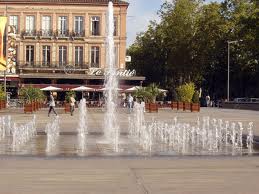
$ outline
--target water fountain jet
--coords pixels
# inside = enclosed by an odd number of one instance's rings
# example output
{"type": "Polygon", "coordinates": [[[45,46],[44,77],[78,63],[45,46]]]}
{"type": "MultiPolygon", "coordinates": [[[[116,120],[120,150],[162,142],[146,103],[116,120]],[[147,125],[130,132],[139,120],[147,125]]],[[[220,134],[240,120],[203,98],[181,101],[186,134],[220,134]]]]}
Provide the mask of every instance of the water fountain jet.
{"type": "Polygon", "coordinates": [[[104,92],[105,98],[106,112],[104,118],[104,135],[107,141],[112,144],[114,149],[117,153],[118,150],[119,136],[120,135],[119,128],[119,124],[118,124],[116,111],[118,99],[118,90],[117,92],[118,85],[118,81],[116,73],[116,69],[117,69],[115,62],[114,45],[114,21],[113,8],[113,4],[110,0],[108,7],[107,15],[106,38],[106,61],[107,67],[105,77],[105,88],[104,92]]]}

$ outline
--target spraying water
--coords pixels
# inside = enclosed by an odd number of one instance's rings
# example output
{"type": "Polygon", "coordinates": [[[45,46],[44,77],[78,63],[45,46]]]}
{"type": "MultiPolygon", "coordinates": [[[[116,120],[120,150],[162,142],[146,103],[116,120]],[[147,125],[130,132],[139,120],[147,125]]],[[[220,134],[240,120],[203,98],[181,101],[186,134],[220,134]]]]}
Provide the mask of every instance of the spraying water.
{"type": "Polygon", "coordinates": [[[87,120],[88,120],[87,114],[86,101],[84,98],[80,101],[79,106],[79,125],[77,129],[78,133],[78,149],[80,152],[84,152],[86,148],[86,137],[88,133],[88,124],[87,120]]]}
{"type": "Polygon", "coordinates": [[[36,124],[36,116],[34,115],[32,120],[27,123],[23,125],[18,126],[15,122],[13,125],[12,130],[12,147],[13,151],[20,151],[22,147],[34,137],[35,137],[37,133],[36,124]]]}
{"type": "Polygon", "coordinates": [[[114,40],[113,36],[114,32],[114,22],[113,7],[113,3],[109,2],[107,14],[107,22],[106,31],[107,35],[106,40],[106,59],[107,67],[105,77],[105,92],[104,90],[106,107],[107,109],[105,114],[104,127],[105,125],[104,134],[106,139],[114,146],[114,150],[117,152],[118,151],[119,129],[118,121],[116,114],[117,100],[118,94],[117,90],[118,86],[118,82],[116,74],[115,56],[114,51],[114,40]]]}
{"type": "Polygon", "coordinates": [[[201,122],[199,118],[198,118],[196,126],[190,123],[185,123],[179,122],[176,117],[171,124],[163,121],[157,121],[153,120],[150,122],[145,122],[143,111],[137,103],[134,107],[133,114],[129,118],[128,131],[129,129],[129,137],[139,144],[144,149],[142,150],[152,152],[153,145],[158,144],[167,146],[176,152],[183,155],[188,154],[218,154],[222,153],[243,154],[243,135],[247,132],[246,147],[249,154],[253,154],[253,124],[251,121],[245,131],[242,121],[237,123],[226,121],[225,122],[221,119],[212,119],[209,117],[203,117],[201,122]]]}
{"type": "Polygon", "coordinates": [[[60,134],[60,118],[57,116],[50,122],[46,125],[45,131],[47,135],[47,139],[46,152],[47,154],[51,154],[55,152],[53,151],[57,151],[56,150],[57,145],[60,134]]]}

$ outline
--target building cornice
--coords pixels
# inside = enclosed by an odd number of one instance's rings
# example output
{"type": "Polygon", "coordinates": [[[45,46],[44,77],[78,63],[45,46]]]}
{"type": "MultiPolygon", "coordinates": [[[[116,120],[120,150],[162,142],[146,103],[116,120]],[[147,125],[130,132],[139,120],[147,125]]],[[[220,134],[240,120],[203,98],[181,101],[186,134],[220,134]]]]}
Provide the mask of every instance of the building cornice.
{"type": "MultiPolygon", "coordinates": [[[[19,5],[19,4],[22,5],[63,5],[86,6],[107,6],[109,2],[109,0],[1,0],[0,2],[0,6],[2,4],[19,5]]],[[[124,6],[128,7],[129,5],[129,3],[121,0],[113,0],[114,6],[124,6]]]]}
{"type": "MultiPolygon", "coordinates": [[[[103,80],[106,78],[103,76],[97,76],[82,74],[72,74],[54,73],[20,73],[19,76],[20,78],[25,79],[32,78],[43,79],[77,79],[94,80],[103,80]]],[[[121,80],[127,80],[144,81],[145,79],[145,77],[141,76],[133,76],[131,77],[118,77],[120,81],[121,80]]]]}

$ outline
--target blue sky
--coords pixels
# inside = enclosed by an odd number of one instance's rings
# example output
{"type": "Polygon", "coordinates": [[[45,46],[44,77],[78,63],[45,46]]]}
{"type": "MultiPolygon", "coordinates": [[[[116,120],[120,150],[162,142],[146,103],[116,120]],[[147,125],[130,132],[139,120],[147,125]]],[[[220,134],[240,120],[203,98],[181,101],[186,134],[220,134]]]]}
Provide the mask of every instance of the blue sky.
{"type": "MultiPolygon", "coordinates": [[[[131,4],[130,5],[128,9],[127,26],[127,46],[130,46],[134,41],[138,33],[141,32],[145,31],[148,25],[150,20],[153,20],[158,18],[157,16],[157,12],[160,8],[162,4],[162,3],[167,0],[129,0],[127,1],[131,4]]],[[[206,0],[207,2],[214,1],[223,1],[221,0],[206,0]]]]}

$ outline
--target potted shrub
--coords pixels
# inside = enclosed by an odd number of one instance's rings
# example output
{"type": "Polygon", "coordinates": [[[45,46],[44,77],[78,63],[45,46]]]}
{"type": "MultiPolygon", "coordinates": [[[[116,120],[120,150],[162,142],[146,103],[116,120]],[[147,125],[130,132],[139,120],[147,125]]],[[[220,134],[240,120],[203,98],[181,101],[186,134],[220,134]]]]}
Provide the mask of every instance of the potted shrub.
{"type": "Polygon", "coordinates": [[[75,91],[70,91],[66,92],[64,107],[65,114],[66,113],[70,112],[70,98],[71,96],[75,96],[75,91]]]}
{"type": "Polygon", "coordinates": [[[161,93],[157,85],[153,83],[151,84],[147,87],[146,86],[146,91],[148,103],[148,110],[150,113],[153,112],[158,112],[158,104],[156,103],[156,99],[159,94],[161,93]]]}
{"type": "Polygon", "coordinates": [[[133,94],[133,96],[137,99],[142,99],[145,103],[145,109],[148,113],[149,109],[149,102],[148,104],[149,99],[148,101],[149,96],[148,92],[147,92],[145,87],[139,87],[133,94]]]}
{"type": "Polygon", "coordinates": [[[180,109],[187,110],[191,110],[191,104],[193,95],[195,91],[195,87],[194,83],[190,82],[180,86],[177,88],[177,92],[179,100],[178,105],[178,110],[180,109]]]}
{"type": "Polygon", "coordinates": [[[19,93],[20,93],[20,97],[23,99],[24,103],[24,111],[25,113],[29,112],[32,113],[32,112],[37,110],[37,101],[38,101],[44,97],[43,93],[39,88],[35,88],[31,86],[24,88],[21,89],[19,93]]]}
{"type": "Polygon", "coordinates": [[[24,104],[24,113],[33,113],[32,97],[31,95],[32,93],[33,88],[31,87],[27,88],[22,88],[19,93],[20,93],[20,98],[23,100],[24,104]]]}
{"type": "Polygon", "coordinates": [[[138,98],[144,99],[145,103],[146,101],[145,107],[147,112],[158,112],[158,104],[156,102],[156,97],[161,93],[157,85],[153,83],[154,84],[151,84],[147,87],[142,87],[137,90],[134,94],[135,97],[138,98]]]}
{"type": "Polygon", "coordinates": [[[196,111],[197,112],[201,111],[200,110],[199,96],[199,92],[197,91],[196,91],[193,96],[191,106],[191,111],[194,112],[196,111]]]}

